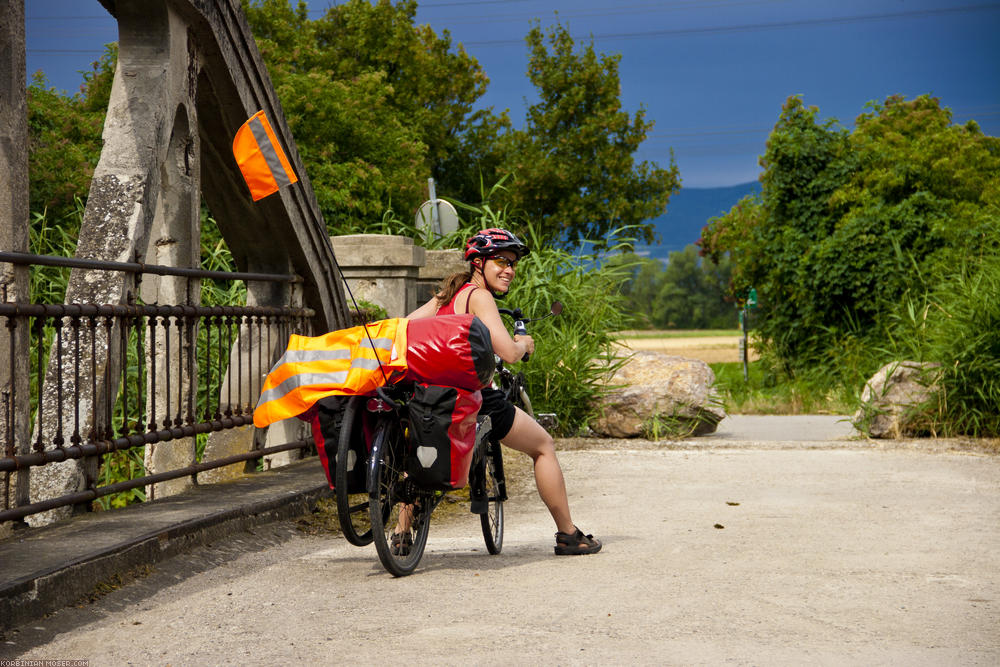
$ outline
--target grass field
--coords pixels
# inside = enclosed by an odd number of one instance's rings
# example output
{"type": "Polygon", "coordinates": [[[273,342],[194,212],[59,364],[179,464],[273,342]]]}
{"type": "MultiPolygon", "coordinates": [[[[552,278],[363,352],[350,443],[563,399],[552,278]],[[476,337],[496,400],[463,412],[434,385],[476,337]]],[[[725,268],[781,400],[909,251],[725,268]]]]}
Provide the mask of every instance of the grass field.
{"type": "Polygon", "coordinates": [[[621,339],[639,339],[682,338],[712,337],[723,336],[739,337],[741,333],[737,328],[730,330],[630,330],[618,332],[613,335],[621,339]]]}
{"type": "MultiPolygon", "coordinates": [[[[619,344],[632,351],[649,351],[697,359],[710,363],[741,362],[739,351],[741,336],[739,330],[699,330],[697,331],[653,331],[621,332],[617,333],[619,344]]],[[[749,359],[753,362],[757,357],[751,348],[749,359]]]]}

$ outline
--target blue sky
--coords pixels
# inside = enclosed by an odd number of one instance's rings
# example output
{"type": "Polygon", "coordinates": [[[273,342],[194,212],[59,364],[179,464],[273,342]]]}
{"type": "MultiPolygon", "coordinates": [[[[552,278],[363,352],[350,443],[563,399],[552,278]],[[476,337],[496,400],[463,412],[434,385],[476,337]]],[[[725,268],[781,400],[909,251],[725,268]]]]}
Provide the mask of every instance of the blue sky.
{"type": "MultiPolygon", "coordinates": [[[[535,18],[545,27],[558,19],[580,43],[593,38],[597,52],[619,54],[623,106],[632,113],[642,106],[656,125],[637,157],[666,165],[672,148],[685,187],[718,187],[754,180],[760,171],[756,161],[788,95],[801,94],[806,104],[819,107],[821,118],[835,118],[849,128],[868,102],[899,93],[909,98],[929,92],[954,112],[955,121],[977,120],[988,135],[1000,136],[1000,2],[923,0],[503,0],[431,0],[419,5],[417,23],[431,25],[439,34],[445,29],[479,61],[492,81],[482,104],[508,110],[518,124],[535,93],[526,76],[527,54],[523,39],[535,18]]],[[[96,0],[25,0],[28,74],[42,69],[53,87],[72,92],[79,89],[81,74],[117,35],[115,22],[96,0]]],[[[332,0],[309,0],[310,16],[321,17],[332,0]]]]}

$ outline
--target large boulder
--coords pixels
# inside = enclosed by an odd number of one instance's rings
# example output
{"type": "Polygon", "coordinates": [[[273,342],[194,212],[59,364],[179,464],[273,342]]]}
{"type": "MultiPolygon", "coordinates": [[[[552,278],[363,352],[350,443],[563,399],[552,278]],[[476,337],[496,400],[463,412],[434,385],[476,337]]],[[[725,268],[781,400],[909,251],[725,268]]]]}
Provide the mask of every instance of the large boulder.
{"type": "Polygon", "coordinates": [[[634,353],[609,380],[609,385],[616,387],[602,399],[597,418],[589,427],[599,435],[618,438],[639,437],[680,437],[713,433],[726,414],[713,389],[715,376],[708,364],[699,360],[646,351],[634,353]]]}
{"type": "Polygon", "coordinates": [[[877,371],[866,383],[861,396],[861,405],[852,418],[855,428],[873,438],[888,438],[892,439],[925,435],[933,432],[931,416],[933,403],[938,395],[937,383],[940,373],[940,364],[927,362],[895,361],[887,364],[877,371]]]}

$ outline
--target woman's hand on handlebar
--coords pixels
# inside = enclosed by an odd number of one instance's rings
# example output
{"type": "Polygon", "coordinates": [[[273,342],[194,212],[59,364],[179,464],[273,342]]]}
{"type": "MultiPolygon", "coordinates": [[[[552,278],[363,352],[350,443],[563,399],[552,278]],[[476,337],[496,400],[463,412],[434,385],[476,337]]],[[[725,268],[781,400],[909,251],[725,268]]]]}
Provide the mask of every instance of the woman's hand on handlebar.
{"type": "Polygon", "coordinates": [[[529,335],[515,334],[513,337],[514,342],[524,346],[524,351],[521,356],[534,354],[535,344],[533,338],[529,335]]]}

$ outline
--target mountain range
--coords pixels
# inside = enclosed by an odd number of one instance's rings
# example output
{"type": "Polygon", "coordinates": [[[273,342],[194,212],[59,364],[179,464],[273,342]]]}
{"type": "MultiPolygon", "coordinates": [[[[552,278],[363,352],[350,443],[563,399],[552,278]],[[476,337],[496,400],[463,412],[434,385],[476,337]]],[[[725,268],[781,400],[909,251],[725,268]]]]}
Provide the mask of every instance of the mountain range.
{"type": "Polygon", "coordinates": [[[653,220],[659,243],[636,245],[636,253],[666,262],[670,252],[683,250],[685,246],[695,243],[700,237],[703,228],[710,218],[716,217],[727,212],[746,195],[760,193],[761,185],[758,180],[731,186],[712,188],[684,188],[671,197],[665,214],[653,220]]]}

